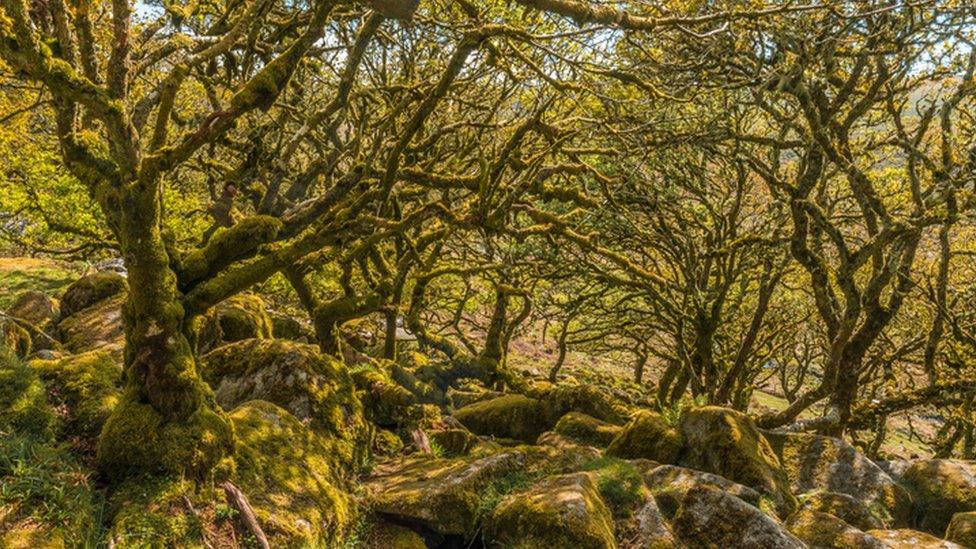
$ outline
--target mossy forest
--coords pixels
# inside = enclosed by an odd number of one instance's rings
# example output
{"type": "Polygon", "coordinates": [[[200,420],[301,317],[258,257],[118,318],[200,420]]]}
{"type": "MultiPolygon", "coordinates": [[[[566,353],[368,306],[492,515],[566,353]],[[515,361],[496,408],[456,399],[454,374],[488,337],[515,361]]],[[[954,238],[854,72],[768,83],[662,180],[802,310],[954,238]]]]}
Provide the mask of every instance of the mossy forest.
{"type": "Polygon", "coordinates": [[[559,549],[976,548],[976,3],[958,0],[0,0],[0,549],[93,548],[559,549]]]}

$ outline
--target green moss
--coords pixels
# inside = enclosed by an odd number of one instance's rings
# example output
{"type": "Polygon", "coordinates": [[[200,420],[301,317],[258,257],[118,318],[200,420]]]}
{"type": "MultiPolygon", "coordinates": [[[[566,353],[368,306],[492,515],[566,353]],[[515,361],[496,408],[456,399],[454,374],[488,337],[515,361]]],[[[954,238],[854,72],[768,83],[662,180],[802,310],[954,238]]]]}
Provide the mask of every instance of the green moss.
{"type": "Polygon", "coordinates": [[[916,511],[919,529],[941,536],[946,530],[955,513],[976,511],[976,470],[971,463],[958,461],[934,459],[918,461],[912,464],[902,476],[901,481],[915,496],[916,511]]]}
{"type": "Polygon", "coordinates": [[[475,403],[455,411],[454,417],[470,430],[479,435],[513,439],[529,442],[535,442],[539,435],[548,430],[555,424],[555,419],[550,415],[549,410],[541,401],[516,394],[510,394],[493,399],[475,403]]]}
{"type": "Polygon", "coordinates": [[[110,480],[117,481],[127,477],[148,474],[166,474],[198,476],[209,471],[225,456],[234,452],[234,433],[224,413],[202,406],[181,421],[165,421],[163,416],[151,406],[138,401],[134,390],[129,390],[124,394],[102,430],[98,445],[97,456],[99,467],[110,480]]]}
{"type": "Polygon", "coordinates": [[[686,443],[681,459],[682,465],[714,473],[758,490],[771,498],[782,517],[796,510],[797,502],[791,491],[788,477],[772,447],[749,417],[739,411],[713,406],[688,408],[682,415],[680,427],[686,443]]]}
{"type": "Polygon", "coordinates": [[[334,546],[355,521],[357,510],[344,491],[341,475],[333,468],[335,440],[318,436],[287,411],[269,402],[251,401],[234,410],[231,415],[240,441],[236,458],[238,485],[244,489],[263,527],[275,546],[334,546]]]}
{"type": "Polygon", "coordinates": [[[30,366],[39,373],[49,387],[53,389],[54,400],[57,405],[64,407],[66,419],[66,431],[73,436],[78,436],[91,441],[97,439],[102,427],[120,398],[122,377],[120,367],[109,353],[94,351],[57,360],[37,360],[30,362],[30,366]]]}
{"type": "Polygon", "coordinates": [[[123,308],[126,296],[120,295],[103,300],[64,319],[58,323],[58,330],[62,342],[65,348],[72,352],[79,353],[101,348],[112,350],[117,350],[120,355],[124,342],[123,308]]]}
{"type": "Polygon", "coordinates": [[[382,429],[378,429],[374,435],[372,447],[374,454],[380,456],[389,456],[396,455],[402,452],[404,445],[403,441],[394,433],[388,430],[382,429]]]}
{"type": "Polygon", "coordinates": [[[581,470],[594,472],[598,491],[615,516],[622,517],[629,517],[649,497],[650,493],[643,481],[640,471],[631,462],[611,457],[602,457],[584,465],[581,470]]]}
{"type": "Polygon", "coordinates": [[[485,540],[497,546],[538,549],[558,547],[571,547],[583,549],[607,549],[615,547],[613,524],[610,513],[602,501],[592,475],[583,473],[544,478],[528,490],[508,496],[493,511],[485,527],[485,540]]]}
{"type": "Polygon", "coordinates": [[[25,357],[31,352],[32,346],[32,340],[31,333],[26,329],[14,321],[8,320],[0,320],[0,345],[3,345],[10,349],[19,357],[25,357]]]}
{"type": "Polygon", "coordinates": [[[185,256],[182,261],[180,277],[180,281],[184,286],[217,272],[239,258],[244,257],[261,245],[271,241],[276,237],[282,226],[281,220],[270,216],[254,215],[241,220],[232,226],[218,229],[211,237],[204,248],[195,250],[185,256]]]}
{"type": "Polygon", "coordinates": [[[50,439],[55,432],[56,418],[54,411],[47,401],[47,391],[36,372],[15,357],[11,351],[0,344],[0,432],[4,432],[35,436],[44,439],[50,439]]]}
{"type": "Polygon", "coordinates": [[[865,547],[880,546],[880,542],[867,534],[849,525],[842,520],[831,514],[805,509],[799,511],[791,516],[786,524],[787,529],[801,540],[814,547],[830,547],[840,549],[859,549],[865,547]]]}
{"type": "Polygon", "coordinates": [[[648,411],[642,411],[635,415],[609,444],[607,454],[611,456],[629,459],[648,459],[660,463],[675,463],[681,453],[684,443],[682,435],[668,424],[660,414],[648,411]]]}
{"type": "Polygon", "coordinates": [[[209,350],[223,343],[239,341],[252,338],[259,339],[269,339],[273,337],[273,324],[263,301],[259,296],[252,294],[239,294],[220,302],[208,312],[202,323],[198,338],[200,350],[209,350]]]}
{"type": "Polygon", "coordinates": [[[585,414],[577,412],[570,412],[561,417],[554,427],[555,432],[586,444],[605,447],[618,435],[621,430],[618,426],[603,422],[585,414]]]}
{"type": "Polygon", "coordinates": [[[426,549],[427,545],[419,534],[408,528],[381,520],[369,526],[368,531],[360,543],[349,545],[350,548],[361,549],[426,549]]]}
{"type": "MultiPolygon", "coordinates": [[[[109,498],[109,506],[112,517],[108,538],[115,540],[117,547],[199,547],[203,545],[204,525],[199,516],[189,509],[185,502],[194,499],[194,487],[191,483],[174,478],[164,477],[141,477],[128,480],[117,487],[109,498]]],[[[214,497],[211,493],[203,497],[210,499],[214,497]]]]}
{"type": "Polygon", "coordinates": [[[428,432],[428,436],[432,444],[436,444],[441,450],[443,456],[457,456],[466,455],[479,441],[478,437],[474,435],[465,429],[445,429],[428,432]]]}
{"type": "Polygon", "coordinates": [[[538,397],[545,402],[550,409],[550,414],[555,417],[559,417],[571,411],[580,412],[602,421],[614,424],[623,424],[631,413],[629,407],[614,397],[603,388],[593,385],[577,385],[563,384],[550,389],[542,389],[538,391],[538,397]]]}
{"type": "Polygon", "coordinates": [[[334,451],[336,466],[353,471],[366,460],[371,439],[373,427],[365,418],[362,404],[357,396],[354,383],[345,364],[330,356],[320,353],[317,347],[284,340],[247,339],[220,347],[204,356],[202,371],[204,378],[214,389],[218,403],[227,410],[251,400],[265,400],[280,406],[302,420],[310,420],[309,426],[313,431],[337,441],[334,451]]]}
{"type": "Polygon", "coordinates": [[[100,524],[101,500],[91,485],[90,473],[66,450],[28,435],[0,433],[0,525],[0,547],[25,548],[67,546],[79,547],[89,545],[98,533],[100,524]]]}
{"type": "Polygon", "coordinates": [[[801,506],[806,509],[831,514],[852,525],[862,530],[880,529],[885,527],[885,521],[873,510],[857,499],[847,494],[831,492],[818,491],[800,497],[801,506]]]}
{"type": "Polygon", "coordinates": [[[976,547],[976,511],[954,514],[947,528],[945,536],[946,540],[959,544],[965,547],[976,547]]]}
{"type": "Polygon", "coordinates": [[[368,418],[378,425],[387,426],[395,426],[403,421],[405,407],[416,402],[413,394],[392,379],[385,367],[393,366],[381,361],[380,363],[368,363],[352,369],[351,375],[357,389],[368,418]]]}
{"type": "Polygon", "coordinates": [[[103,271],[80,278],[69,286],[62,297],[60,302],[61,318],[66,318],[82,310],[111,297],[128,291],[128,283],[125,277],[113,271],[103,271]]]}

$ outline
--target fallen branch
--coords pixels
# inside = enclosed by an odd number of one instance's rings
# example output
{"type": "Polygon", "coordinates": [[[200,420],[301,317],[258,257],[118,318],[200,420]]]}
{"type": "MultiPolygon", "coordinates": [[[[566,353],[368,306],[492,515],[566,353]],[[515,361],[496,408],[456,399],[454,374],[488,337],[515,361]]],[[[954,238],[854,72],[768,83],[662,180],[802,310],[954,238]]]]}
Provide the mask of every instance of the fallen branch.
{"type": "Polygon", "coordinates": [[[263,531],[260,526],[252,509],[242,491],[229,481],[224,481],[220,485],[225,492],[226,498],[229,504],[237,510],[245,525],[255,538],[263,549],[270,549],[269,543],[263,531]]]}

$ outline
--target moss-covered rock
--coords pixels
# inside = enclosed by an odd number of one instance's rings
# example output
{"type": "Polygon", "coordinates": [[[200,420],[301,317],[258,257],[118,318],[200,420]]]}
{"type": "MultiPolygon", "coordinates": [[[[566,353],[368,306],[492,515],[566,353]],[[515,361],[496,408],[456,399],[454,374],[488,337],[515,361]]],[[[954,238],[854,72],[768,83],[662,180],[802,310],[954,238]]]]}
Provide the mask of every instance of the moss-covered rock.
{"type": "Polygon", "coordinates": [[[680,423],[680,428],[686,443],[681,458],[681,465],[717,474],[735,482],[751,487],[769,497],[782,517],[796,510],[796,500],[791,491],[789,480],[775,452],[750,418],[743,413],[730,409],[712,406],[684,409],[680,423]]]}
{"type": "Polygon", "coordinates": [[[766,437],[779,457],[789,478],[792,489],[797,495],[815,491],[828,491],[846,494],[859,500],[888,525],[903,525],[908,523],[911,511],[911,495],[873,462],[861,454],[851,445],[839,439],[804,433],[787,433],[767,432],[766,437]]]}
{"type": "Polygon", "coordinates": [[[394,380],[390,374],[390,370],[394,365],[386,361],[376,361],[358,366],[351,370],[351,374],[367,416],[375,424],[386,427],[396,427],[403,423],[407,416],[406,408],[416,402],[413,394],[394,380]]]}
{"type": "MultiPolygon", "coordinates": [[[[107,538],[117,547],[198,547],[203,545],[204,525],[200,518],[185,503],[194,499],[194,488],[192,483],[169,477],[139,477],[130,479],[118,485],[109,497],[108,511],[111,518],[107,538]]],[[[212,491],[203,496],[209,500],[214,497],[212,491]]]]}
{"type": "Polygon", "coordinates": [[[725,548],[751,548],[804,549],[806,545],[757,508],[723,491],[706,486],[697,486],[688,491],[672,521],[672,529],[678,539],[690,547],[718,549],[725,548]]]}
{"type": "Polygon", "coordinates": [[[391,456],[396,455],[402,452],[404,447],[403,440],[393,432],[385,429],[378,429],[374,434],[372,446],[373,454],[377,456],[391,456]]]}
{"type": "Polygon", "coordinates": [[[22,358],[27,356],[31,351],[33,346],[31,332],[19,323],[15,321],[7,319],[0,319],[0,344],[13,351],[17,356],[22,358]]]}
{"type": "Polygon", "coordinates": [[[909,529],[893,529],[889,530],[871,530],[866,533],[881,541],[887,549],[965,549],[964,546],[938,538],[927,533],[909,529]]]}
{"type": "Polygon", "coordinates": [[[60,315],[60,305],[58,301],[43,292],[31,290],[19,294],[5,312],[11,316],[29,323],[40,329],[45,329],[50,325],[57,321],[60,315]]]}
{"type": "Polygon", "coordinates": [[[545,478],[523,492],[512,494],[503,499],[491,514],[485,525],[485,539],[490,546],[544,549],[559,547],[570,547],[584,549],[606,549],[615,548],[613,525],[610,513],[601,498],[593,474],[577,473],[545,478]]]}
{"type": "Polygon", "coordinates": [[[66,433],[85,441],[84,446],[92,448],[104,424],[121,396],[122,372],[121,366],[109,352],[93,351],[56,360],[34,360],[29,363],[30,367],[39,372],[51,392],[51,397],[55,404],[59,406],[65,421],[66,433]]]}
{"type": "Polygon", "coordinates": [[[464,407],[478,402],[503,396],[503,393],[487,389],[482,386],[475,383],[466,383],[456,387],[450,387],[447,391],[447,395],[450,403],[455,409],[464,407]]]}
{"type": "MultiPolygon", "coordinates": [[[[647,499],[641,507],[634,515],[632,520],[623,524],[627,526],[627,531],[617,535],[620,538],[633,541],[627,546],[645,549],[674,549],[680,546],[674,536],[669,525],[653,497],[647,499]]],[[[618,532],[622,529],[618,526],[618,532]]]]}
{"type": "Polygon", "coordinates": [[[64,319],[111,297],[125,294],[128,290],[128,283],[125,277],[115,271],[103,271],[82,277],[70,285],[65,291],[60,301],[60,317],[64,319]]]}
{"type": "Polygon", "coordinates": [[[547,407],[541,401],[518,394],[509,394],[497,398],[478,402],[456,410],[453,416],[472,432],[480,435],[519,440],[527,442],[535,442],[540,435],[551,428],[557,419],[551,416],[547,407]]]}
{"type": "Polygon", "coordinates": [[[214,390],[218,404],[227,411],[249,400],[264,400],[282,407],[301,420],[310,420],[312,429],[341,443],[336,446],[336,458],[341,464],[356,467],[365,459],[371,436],[372,428],[364,418],[363,407],[356,395],[356,388],[346,366],[332,357],[320,353],[317,347],[284,340],[248,339],[219,347],[202,358],[202,375],[214,390]]]}
{"type": "Polygon", "coordinates": [[[619,426],[604,422],[580,412],[569,412],[561,417],[554,427],[555,432],[586,444],[603,447],[608,446],[621,430],[619,426]]]}
{"type": "Polygon", "coordinates": [[[839,518],[833,515],[808,509],[801,509],[790,517],[785,524],[786,528],[798,538],[813,547],[827,547],[841,549],[884,549],[885,545],[878,539],[848,524],[839,518]]]}
{"type": "Polygon", "coordinates": [[[474,535],[484,502],[493,486],[510,476],[522,474],[525,464],[525,456],[516,450],[479,457],[469,457],[449,459],[429,458],[412,458],[388,465],[378,466],[363,485],[370,495],[373,511],[403,521],[418,523],[431,530],[448,535],[474,535]]]}
{"type": "Polygon", "coordinates": [[[95,350],[104,350],[112,352],[121,360],[125,334],[122,313],[123,306],[126,299],[124,295],[118,295],[98,302],[92,306],[83,309],[61,320],[58,325],[58,330],[62,344],[65,348],[74,353],[79,353],[95,350]]]}
{"type": "Polygon", "coordinates": [[[467,430],[462,428],[450,428],[448,429],[434,430],[427,433],[430,442],[437,447],[444,456],[460,456],[468,454],[478,443],[481,440],[476,436],[467,430]]]}
{"type": "Polygon", "coordinates": [[[976,512],[954,513],[945,534],[945,539],[966,547],[976,547],[976,512]]]}
{"type": "Polygon", "coordinates": [[[37,373],[13,355],[10,350],[0,346],[0,438],[5,434],[31,435],[44,440],[53,438],[57,425],[57,418],[47,399],[47,390],[37,373]]]}
{"type": "Polygon", "coordinates": [[[304,323],[293,315],[281,312],[273,311],[267,313],[271,319],[272,327],[272,336],[275,338],[286,339],[302,343],[313,343],[315,340],[314,330],[310,324],[304,323]]]}
{"type": "Polygon", "coordinates": [[[253,294],[238,294],[223,301],[211,308],[201,321],[198,337],[198,344],[201,352],[206,352],[225,343],[239,341],[247,339],[269,339],[273,337],[273,326],[271,318],[267,312],[264,301],[258,296],[253,294]]]}
{"type": "Polygon", "coordinates": [[[596,385],[570,384],[562,384],[552,387],[547,385],[545,389],[533,391],[531,396],[535,396],[544,402],[550,410],[550,415],[557,418],[572,411],[579,412],[605,422],[620,425],[625,422],[631,411],[623,402],[616,398],[604,388],[596,385]]]}
{"type": "Polygon", "coordinates": [[[335,469],[334,447],[338,441],[318,435],[287,411],[269,402],[251,401],[235,409],[230,415],[239,440],[236,456],[236,484],[244,490],[263,528],[274,546],[317,546],[332,547],[341,539],[355,518],[355,510],[343,487],[342,475],[335,469]]]}
{"type": "Polygon", "coordinates": [[[640,470],[630,462],[618,458],[608,457],[601,457],[583,465],[582,470],[592,472],[594,480],[602,499],[611,511],[614,517],[629,517],[649,499],[650,493],[644,483],[640,470]]]}
{"type": "Polygon", "coordinates": [[[861,501],[847,494],[832,492],[817,491],[801,497],[801,508],[824,513],[828,513],[861,530],[884,529],[886,525],[883,519],[877,516],[861,501]]]}
{"type": "Polygon", "coordinates": [[[125,478],[144,475],[185,475],[197,479],[212,469],[226,456],[233,453],[235,440],[233,431],[224,413],[207,405],[198,408],[185,418],[168,420],[150,405],[140,401],[135,389],[129,388],[120,398],[112,414],[105,423],[99,438],[96,456],[99,468],[108,479],[117,482],[125,478]]]}
{"type": "Polygon", "coordinates": [[[608,455],[629,459],[647,459],[662,463],[676,463],[684,444],[683,438],[680,432],[667,423],[661,415],[651,411],[641,411],[630,420],[610,443],[607,451],[608,455]]]}
{"type": "Polygon", "coordinates": [[[641,462],[637,460],[636,465],[642,472],[643,480],[666,517],[673,517],[685,496],[692,488],[703,486],[718,489],[750,504],[758,507],[761,495],[757,491],[714,474],[672,465],[659,465],[648,468],[642,466],[641,462]]]}
{"type": "Polygon", "coordinates": [[[369,525],[369,529],[366,535],[357,548],[362,549],[427,549],[427,545],[421,536],[409,528],[380,519],[369,525]]]}
{"type": "Polygon", "coordinates": [[[954,514],[976,511],[976,467],[970,462],[952,460],[935,459],[917,461],[911,465],[902,478],[902,482],[910,489],[915,498],[915,507],[918,527],[924,531],[939,535],[945,532],[954,514]]]}

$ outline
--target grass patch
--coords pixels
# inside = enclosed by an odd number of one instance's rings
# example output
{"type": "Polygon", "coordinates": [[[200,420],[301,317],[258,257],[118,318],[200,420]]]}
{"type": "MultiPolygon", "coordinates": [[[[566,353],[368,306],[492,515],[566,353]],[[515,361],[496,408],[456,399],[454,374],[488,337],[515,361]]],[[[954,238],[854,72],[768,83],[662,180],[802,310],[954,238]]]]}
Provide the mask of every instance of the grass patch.
{"type": "Polygon", "coordinates": [[[52,294],[66,287],[81,276],[81,270],[70,264],[44,259],[19,257],[17,258],[0,258],[0,309],[6,310],[20,293],[29,290],[34,290],[52,294]]]}
{"type": "Polygon", "coordinates": [[[622,517],[629,516],[646,500],[650,493],[644,484],[641,474],[634,465],[625,460],[607,456],[603,456],[584,464],[581,470],[595,472],[598,491],[615,516],[622,517]]]}

